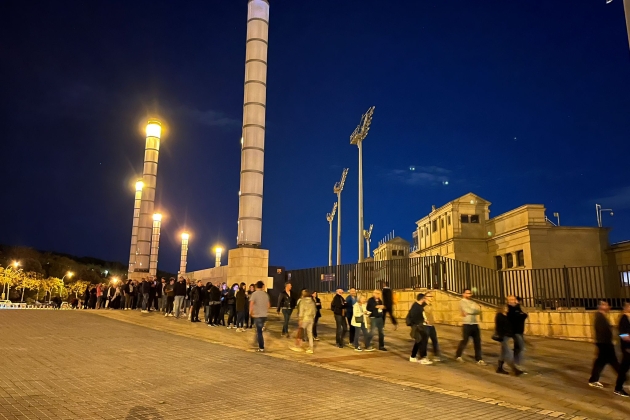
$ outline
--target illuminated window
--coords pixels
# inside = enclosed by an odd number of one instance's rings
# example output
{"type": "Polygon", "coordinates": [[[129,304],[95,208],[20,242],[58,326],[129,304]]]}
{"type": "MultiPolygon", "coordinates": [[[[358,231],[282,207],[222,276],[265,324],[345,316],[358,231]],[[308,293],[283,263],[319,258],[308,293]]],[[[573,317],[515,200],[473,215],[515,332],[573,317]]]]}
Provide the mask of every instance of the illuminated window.
{"type": "Polygon", "coordinates": [[[437,230],[437,220],[434,220],[432,223],[432,232],[436,232],[437,230]]]}
{"type": "Polygon", "coordinates": [[[525,265],[524,256],[524,252],[521,250],[516,252],[516,263],[518,267],[522,267],[525,265]]]}
{"type": "Polygon", "coordinates": [[[630,285],[630,271],[624,271],[626,272],[621,272],[620,274],[622,285],[622,286],[627,287],[629,287],[630,285]]]}
{"type": "Polygon", "coordinates": [[[503,268],[503,260],[502,256],[495,256],[495,262],[497,271],[498,270],[502,270],[503,268]]]}
{"type": "Polygon", "coordinates": [[[505,255],[506,259],[506,268],[513,268],[514,264],[513,263],[513,255],[510,253],[509,253],[505,255]]]}
{"type": "Polygon", "coordinates": [[[479,223],[479,215],[471,215],[470,218],[470,223],[479,223]]]}

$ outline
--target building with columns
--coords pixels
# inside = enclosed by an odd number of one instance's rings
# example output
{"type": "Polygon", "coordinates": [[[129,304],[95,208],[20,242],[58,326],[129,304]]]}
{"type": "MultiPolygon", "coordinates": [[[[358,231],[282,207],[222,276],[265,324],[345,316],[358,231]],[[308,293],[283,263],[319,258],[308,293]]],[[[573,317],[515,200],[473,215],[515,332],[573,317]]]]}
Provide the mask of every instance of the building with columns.
{"type": "Polygon", "coordinates": [[[430,213],[416,222],[417,227],[413,234],[414,250],[410,257],[433,256],[438,255],[481,266],[501,270],[523,268],[534,269],[538,268],[602,266],[607,264],[608,232],[607,228],[588,227],[557,226],[546,217],[544,204],[527,204],[491,218],[490,213],[490,202],[472,193],[468,193],[438,208],[433,207],[430,213]]]}

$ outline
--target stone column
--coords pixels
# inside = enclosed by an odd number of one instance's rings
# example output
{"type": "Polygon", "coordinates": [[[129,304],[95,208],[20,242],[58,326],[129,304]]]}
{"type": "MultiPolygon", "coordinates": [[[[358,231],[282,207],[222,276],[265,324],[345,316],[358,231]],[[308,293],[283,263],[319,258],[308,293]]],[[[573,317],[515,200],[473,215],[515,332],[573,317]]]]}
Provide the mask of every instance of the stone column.
{"type": "Polygon", "coordinates": [[[182,276],[186,273],[187,261],[188,244],[189,240],[189,234],[184,232],[181,236],[182,241],[181,250],[180,267],[179,271],[179,275],[182,276]]]}
{"type": "Polygon", "coordinates": [[[139,276],[149,272],[149,265],[151,246],[151,240],[156,186],[159,151],[161,135],[161,123],[156,120],[149,120],[146,129],[146,142],[143,173],[143,180],[144,186],[142,191],[137,244],[138,252],[134,268],[134,272],[140,272],[139,276]]]}
{"type": "Polygon", "coordinates": [[[142,180],[138,180],[135,185],[136,191],[135,195],[134,208],[132,228],[131,243],[129,263],[128,274],[129,279],[134,271],[134,267],[136,262],[136,257],[138,253],[137,242],[138,236],[138,232],[140,213],[141,201],[144,184],[142,180]]]}
{"type": "Polygon", "coordinates": [[[160,234],[162,215],[156,212],[153,217],[152,235],[149,268],[149,274],[155,278],[157,271],[158,256],[160,234]]]}
{"type": "Polygon", "coordinates": [[[261,247],[264,158],[266,99],[267,62],[269,15],[269,4],[267,0],[249,0],[248,7],[244,100],[241,167],[238,229],[237,246],[242,247],[261,247]]]}

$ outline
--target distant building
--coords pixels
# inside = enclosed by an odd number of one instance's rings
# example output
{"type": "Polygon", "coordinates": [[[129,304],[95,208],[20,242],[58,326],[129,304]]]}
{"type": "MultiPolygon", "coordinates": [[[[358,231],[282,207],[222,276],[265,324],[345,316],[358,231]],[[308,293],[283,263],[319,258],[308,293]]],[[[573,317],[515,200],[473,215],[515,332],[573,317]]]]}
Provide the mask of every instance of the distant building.
{"type": "Polygon", "coordinates": [[[410,250],[410,243],[402,238],[400,237],[394,237],[393,239],[379,243],[379,245],[374,251],[374,261],[384,261],[408,258],[410,250]]]}
{"type": "Polygon", "coordinates": [[[441,256],[497,270],[550,268],[567,266],[571,267],[602,266],[607,264],[608,232],[607,228],[556,226],[546,218],[544,204],[527,204],[490,219],[490,208],[491,203],[471,192],[436,209],[416,222],[417,228],[413,235],[415,248],[410,257],[441,256]]]}

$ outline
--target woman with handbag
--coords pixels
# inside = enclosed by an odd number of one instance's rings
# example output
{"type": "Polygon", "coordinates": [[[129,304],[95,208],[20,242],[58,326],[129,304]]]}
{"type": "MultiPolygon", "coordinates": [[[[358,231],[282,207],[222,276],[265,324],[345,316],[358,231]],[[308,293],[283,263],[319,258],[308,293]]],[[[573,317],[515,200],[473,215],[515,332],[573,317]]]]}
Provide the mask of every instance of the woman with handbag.
{"type": "Polygon", "coordinates": [[[355,351],[362,351],[362,349],[359,345],[359,329],[364,337],[365,351],[374,351],[374,348],[370,346],[371,337],[368,333],[366,325],[367,325],[367,319],[371,313],[367,310],[366,297],[363,295],[359,295],[356,302],[353,307],[353,312],[351,321],[351,325],[355,327],[354,345],[355,351]]]}
{"type": "Polygon", "coordinates": [[[502,305],[497,311],[495,318],[495,332],[492,337],[493,340],[499,342],[501,346],[501,350],[496,373],[503,374],[509,374],[509,372],[504,369],[504,363],[510,366],[512,373],[516,376],[522,375],[523,371],[519,370],[514,363],[511,350],[509,346],[509,340],[514,338],[512,326],[507,316],[508,310],[508,305],[502,305]]]}

